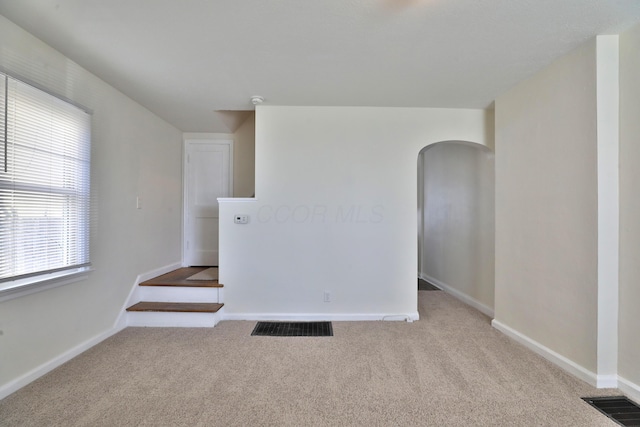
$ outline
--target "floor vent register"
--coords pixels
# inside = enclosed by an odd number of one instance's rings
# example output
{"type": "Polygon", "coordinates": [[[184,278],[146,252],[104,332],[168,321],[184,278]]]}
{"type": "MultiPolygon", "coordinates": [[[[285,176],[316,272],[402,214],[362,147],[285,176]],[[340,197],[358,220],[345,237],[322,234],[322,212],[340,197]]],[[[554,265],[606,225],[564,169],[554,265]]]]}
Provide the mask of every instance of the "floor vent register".
{"type": "Polygon", "coordinates": [[[251,335],[254,336],[282,336],[286,337],[295,336],[318,337],[323,336],[333,336],[333,331],[331,322],[258,322],[255,327],[251,335]]]}
{"type": "Polygon", "coordinates": [[[584,400],[612,420],[623,426],[640,426],[640,407],[629,399],[623,396],[614,396],[610,397],[600,397],[582,398],[584,400]]]}

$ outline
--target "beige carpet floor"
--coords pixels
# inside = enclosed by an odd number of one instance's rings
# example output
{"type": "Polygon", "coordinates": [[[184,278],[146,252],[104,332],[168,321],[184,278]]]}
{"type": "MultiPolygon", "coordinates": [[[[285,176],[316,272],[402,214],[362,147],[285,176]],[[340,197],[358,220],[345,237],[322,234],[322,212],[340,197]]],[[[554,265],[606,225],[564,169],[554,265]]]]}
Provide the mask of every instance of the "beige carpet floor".
{"type": "Polygon", "coordinates": [[[421,292],[419,298],[421,320],[413,323],[395,322],[333,322],[334,337],[250,337],[255,322],[231,321],[220,323],[215,329],[129,328],[98,345],[0,402],[0,426],[491,426],[613,426],[617,425],[580,400],[582,396],[617,394],[615,390],[597,390],[562,371],[492,328],[488,318],[440,291],[421,292]]]}

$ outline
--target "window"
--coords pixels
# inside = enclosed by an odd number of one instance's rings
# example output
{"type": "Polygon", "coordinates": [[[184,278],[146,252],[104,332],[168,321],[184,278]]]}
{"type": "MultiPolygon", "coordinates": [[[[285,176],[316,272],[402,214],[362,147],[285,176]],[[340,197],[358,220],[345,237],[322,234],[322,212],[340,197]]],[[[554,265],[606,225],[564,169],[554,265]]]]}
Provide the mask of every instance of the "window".
{"type": "Polygon", "coordinates": [[[90,133],[90,115],[76,106],[10,76],[0,73],[0,290],[14,287],[18,284],[33,282],[56,273],[77,271],[89,266],[90,133]]]}

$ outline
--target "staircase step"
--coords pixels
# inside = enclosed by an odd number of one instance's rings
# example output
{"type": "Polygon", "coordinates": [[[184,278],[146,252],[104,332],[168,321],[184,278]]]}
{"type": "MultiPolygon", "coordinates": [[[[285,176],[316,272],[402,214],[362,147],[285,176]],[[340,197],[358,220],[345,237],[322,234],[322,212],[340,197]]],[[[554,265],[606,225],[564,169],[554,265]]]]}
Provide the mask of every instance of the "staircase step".
{"type": "Polygon", "coordinates": [[[185,287],[163,286],[139,286],[135,291],[134,299],[132,300],[130,306],[134,302],[143,301],[166,302],[187,303],[185,302],[212,303],[218,303],[223,302],[223,294],[224,288],[220,287],[185,287]]]}
{"type": "MultiPolygon", "coordinates": [[[[127,311],[127,326],[140,327],[194,327],[198,328],[202,327],[209,328],[215,327],[223,318],[224,308],[221,304],[213,304],[216,306],[220,306],[219,310],[214,312],[210,311],[199,312],[193,311],[127,311]]],[[[182,305],[187,304],[194,304],[192,303],[182,303],[182,305]]],[[[175,306],[176,303],[169,303],[175,306]]]]}
{"type": "Polygon", "coordinates": [[[221,303],[199,303],[177,302],[150,302],[142,301],[126,309],[130,312],[172,312],[195,313],[216,313],[225,305],[221,303]]]}
{"type": "Polygon", "coordinates": [[[209,281],[187,280],[191,276],[204,270],[208,267],[188,267],[178,269],[138,284],[131,296],[130,301],[141,301],[127,308],[126,322],[128,326],[143,327],[213,327],[224,318],[224,308],[222,303],[223,285],[216,280],[209,281]]]}
{"type": "Polygon", "coordinates": [[[164,286],[187,287],[208,287],[219,288],[224,286],[216,280],[211,281],[193,280],[187,280],[187,278],[206,269],[208,267],[187,267],[185,268],[181,268],[173,271],[140,283],[139,286],[164,286]]]}

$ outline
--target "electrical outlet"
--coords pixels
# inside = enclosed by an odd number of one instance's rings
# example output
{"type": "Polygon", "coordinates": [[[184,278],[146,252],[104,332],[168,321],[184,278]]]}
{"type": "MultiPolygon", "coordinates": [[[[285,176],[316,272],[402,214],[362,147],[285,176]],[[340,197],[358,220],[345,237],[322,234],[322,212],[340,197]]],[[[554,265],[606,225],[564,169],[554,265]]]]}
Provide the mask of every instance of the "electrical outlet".
{"type": "Polygon", "coordinates": [[[249,220],[249,216],[247,215],[238,214],[234,215],[234,223],[237,224],[248,224],[249,220]]]}
{"type": "Polygon", "coordinates": [[[325,291],[323,295],[323,301],[326,303],[331,302],[331,293],[327,291],[325,291]]]}

